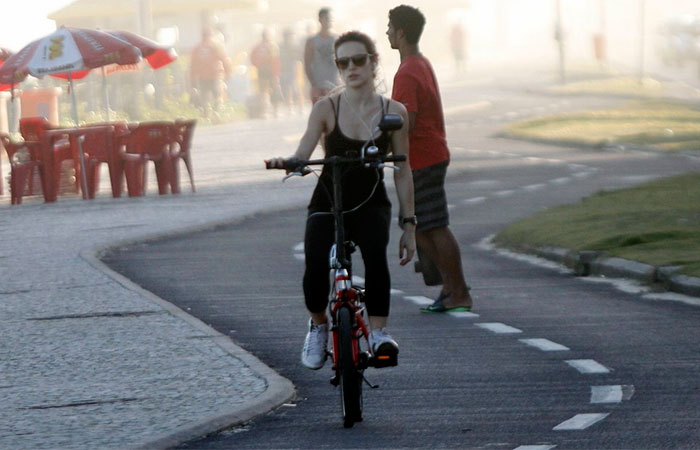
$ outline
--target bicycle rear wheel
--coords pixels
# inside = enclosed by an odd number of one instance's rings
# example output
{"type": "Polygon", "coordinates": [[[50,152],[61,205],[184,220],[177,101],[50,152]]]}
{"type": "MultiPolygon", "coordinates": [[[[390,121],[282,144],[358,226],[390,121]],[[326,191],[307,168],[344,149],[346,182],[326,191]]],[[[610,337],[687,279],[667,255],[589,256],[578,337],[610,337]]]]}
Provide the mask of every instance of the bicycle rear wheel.
{"type": "Polygon", "coordinates": [[[343,413],[344,427],[347,428],[353,427],[354,423],[362,420],[362,376],[360,372],[357,368],[353,356],[353,346],[352,311],[347,307],[341,307],[338,313],[338,341],[339,351],[337,363],[340,380],[341,401],[343,413]]]}

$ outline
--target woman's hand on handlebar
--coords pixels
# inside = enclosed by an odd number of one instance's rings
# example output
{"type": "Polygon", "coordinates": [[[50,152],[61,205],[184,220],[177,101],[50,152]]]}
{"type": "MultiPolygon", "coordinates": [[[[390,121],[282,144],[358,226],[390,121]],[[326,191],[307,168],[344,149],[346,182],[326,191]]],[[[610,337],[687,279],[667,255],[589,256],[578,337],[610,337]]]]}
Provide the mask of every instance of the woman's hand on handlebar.
{"type": "Polygon", "coordinates": [[[284,169],[288,173],[296,171],[300,168],[299,159],[295,157],[285,158],[280,157],[276,157],[265,161],[266,167],[268,169],[284,169]]]}

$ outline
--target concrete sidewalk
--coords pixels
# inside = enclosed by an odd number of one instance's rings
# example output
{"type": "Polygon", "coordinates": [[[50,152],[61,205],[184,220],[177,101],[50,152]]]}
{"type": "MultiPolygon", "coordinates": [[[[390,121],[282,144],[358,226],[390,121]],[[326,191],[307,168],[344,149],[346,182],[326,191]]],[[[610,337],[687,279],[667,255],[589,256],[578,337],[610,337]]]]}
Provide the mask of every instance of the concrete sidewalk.
{"type": "MultiPolygon", "coordinates": [[[[279,134],[272,145],[240,151],[231,148],[231,136],[237,136],[239,146],[256,129],[245,123],[197,129],[195,140],[195,176],[202,173],[197,193],[191,193],[185,179],[181,195],[158,196],[152,183],[146,197],[112,199],[104,189],[93,202],[62,195],[55,204],[45,204],[39,198],[27,198],[22,206],[9,206],[9,194],[0,197],[0,222],[3,232],[0,250],[0,334],[4,337],[0,353],[0,390],[3,400],[0,410],[0,449],[31,448],[163,448],[268,411],[294,395],[293,385],[210,327],[109,270],[95,257],[101,250],[116,245],[233,222],[252,214],[306,203],[313,183],[290,183],[282,188],[279,173],[264,172],[262,158],[289,152],[279,148],[279,134]]],[[[301,125],[279,123],[274,126],[297,131],[301,125]]]]}

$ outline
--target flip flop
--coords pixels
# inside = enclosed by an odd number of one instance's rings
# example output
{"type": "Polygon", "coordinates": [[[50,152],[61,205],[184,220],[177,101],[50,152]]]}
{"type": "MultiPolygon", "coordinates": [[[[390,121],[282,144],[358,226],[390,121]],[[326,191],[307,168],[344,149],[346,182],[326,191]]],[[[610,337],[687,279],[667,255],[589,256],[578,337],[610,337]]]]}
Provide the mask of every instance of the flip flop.
{"type": "Polygon", "coordinates": [[[460,312],[470,312],[472,307],[463,306],[451,307],[449,308],[444,306],[442,302],[443,298],[435,301],[433,304],[426,307],[419,309],[423,313],[437,313],[460,312]]]}
{"type": "MultiPolygon", "coordinates": [[[[449,294],[446,294],[442,292],[440,292],[439,296],[434,300],[433,304],[431,304],[428,308],[433,307],[442,307],[442,302],[445,298],[449,297],[449,294]]],[[[428,309],[426,307],[422,307],[421,310],[426,309],[428,309]]]]}
{"type": "Polygon", "coordinates": [[[448,297],[449,297],[450,294],[446,294],[442,292],[441,291],[439,295],[437,298],[434,302],[433,305],[442,304],[442,301],[448,297]]]}

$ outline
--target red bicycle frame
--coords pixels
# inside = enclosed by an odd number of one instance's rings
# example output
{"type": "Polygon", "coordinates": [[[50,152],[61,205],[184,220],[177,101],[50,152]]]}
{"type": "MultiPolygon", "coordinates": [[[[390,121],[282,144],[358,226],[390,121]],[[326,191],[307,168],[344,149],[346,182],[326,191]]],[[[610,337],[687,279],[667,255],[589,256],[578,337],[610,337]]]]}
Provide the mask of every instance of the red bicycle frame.
{"type": "MultiPolygon", "coordinates": [[[[360,300],[358,293],[360,292],[358,288],[353,287],[350,275],[346,269],[339,269],[335,271],[335,298],[331,301],[329,309],[334,322],[340,307],[348,307],[353,313],[354,321],[352,341],[353,361],[356,368],[364,369],[360,360],[360,353],[361,355],[359,340],[364,337],[366,341],[369,335],[369,331],[365,322],[363,314],[364,310],[364,306],[358,304],[360,300]]],[[[337,326],[332,327],[332,342],[333,368],[336,369],[338,362],[338,335],[337,326]]]]}

